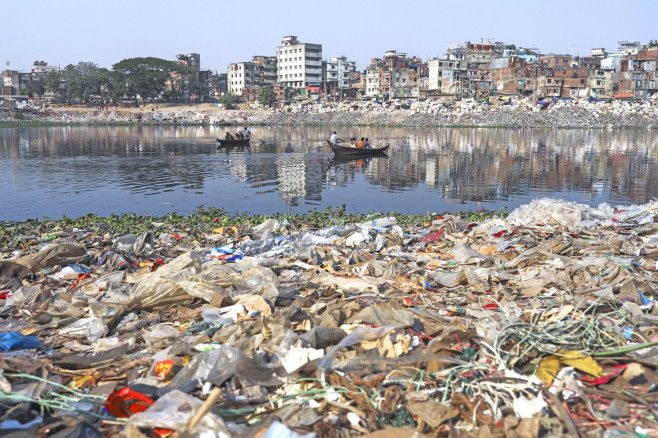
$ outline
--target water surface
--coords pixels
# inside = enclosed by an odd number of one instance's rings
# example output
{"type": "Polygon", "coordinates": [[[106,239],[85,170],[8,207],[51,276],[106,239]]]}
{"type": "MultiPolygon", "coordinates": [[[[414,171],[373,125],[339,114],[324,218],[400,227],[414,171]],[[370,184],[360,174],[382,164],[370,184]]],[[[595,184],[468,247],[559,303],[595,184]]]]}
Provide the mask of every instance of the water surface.
{"type": "Polygon", "coordinates": [[[77,217],[92,213],[103,215],[126,213],[162,215],[173,212],[187,213],[200,206],[222,207],[229,213],[301,212],[344,205],[348,212],[393,211],[404,213],[454,212],[459,210],[513,208],[539,197],[554,197],[594,205],[605,201],[614,205],[644,203],[654,199],[658,191],[658,134],[649,130],[602,130],[455,128],[390,128],[372,127],[338,128],[340,137],[370,137],[372,145],[390,144],[389,157],[337,163],[324,144],[332,129],[320,127],[254,127],[251,148],[216,149],[215,137],[223,137],[226,127],[141,127],[93,127],[0,128],[0,221],[47,217],[77,217]]]}

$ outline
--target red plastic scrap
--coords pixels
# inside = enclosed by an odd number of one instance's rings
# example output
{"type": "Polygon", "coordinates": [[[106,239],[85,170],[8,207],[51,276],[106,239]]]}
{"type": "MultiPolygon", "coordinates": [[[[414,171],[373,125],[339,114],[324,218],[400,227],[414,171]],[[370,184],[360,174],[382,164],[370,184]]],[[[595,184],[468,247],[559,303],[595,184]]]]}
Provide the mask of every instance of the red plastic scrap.
{"type": "Polygon", "coordinates": [[[170,232],[170,235],[177,239],[178,240],[182,239],[182,237],[181,237],[176,234],[172,232],[170,232]]]}
{"type": "Polygon", "coordinates": [[[108,396],[105,406],[106,410],[113,416],[121,418],[127,418],[137,413],[147,410],[154,402],[152,399],[138,392],[131,390],[128,386],[114,392],[108,396]]]}
{"type": "Polygon", "coordinates": [[[420,238],[419,241],[422,242],[429,242],[436,241],[442,239],[445,233],[446,232],[442,229],[434,233],[429,234],[420,238]]]}
{"type": "Polygon", "coordinates": [[[603,373],[601,377],[596,378],[585,375],[579,379],[585,382],[594,385],[594,386],[608,383],[615,378],[621,374],[626,368],[629,364],[623,364],[607,369],[603,370],[603,373]]]}
{"type": "Polygon", "coordinates": [[[12,295],[11,291],[9,290],[5,290],[7,291],[0,291],[0,299],[6,299],[11,297],[12,295]]]}
{"type": "Polygon", "coordinates": [[[78,286],[80,281],[84,279],[91,278],[91,274],[89,273],[79,273],[78,276],[77,280],[69,287],[69,290],[73,289],[78,286]]]}

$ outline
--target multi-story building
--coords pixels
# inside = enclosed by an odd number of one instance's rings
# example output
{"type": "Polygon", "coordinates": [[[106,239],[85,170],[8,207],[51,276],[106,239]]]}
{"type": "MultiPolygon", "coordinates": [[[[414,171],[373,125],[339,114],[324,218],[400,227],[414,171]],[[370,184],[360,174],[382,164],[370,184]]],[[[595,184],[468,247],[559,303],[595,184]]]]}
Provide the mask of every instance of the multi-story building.
{"type": "Polygon", "coordinates": [[[260,85],[260,81],[262,69],[262,65],[251,62],[240,62],[236,63],[231,63],[228,68],[227,75],[227,92],[242,96],[243,90],[261,86],[260,85]]]}
{"type": "Polygon", "coordinates": [[[457,84],[457,78],[460,70],[461,62],[456,60],[448,59],[438,59],[437,58],[429,60],[428,90],[437,90],[443,94],[457,94],[458,89],[457,84]]]}
{"type": "Polygon", "coordinates": [[[658,47],[655,46],[651,47],[645,45],[638,49],[636,53],[630,53],[626,55],[621,63],[621,72],[619,88],[620,95],[630,95],[636,99],[653,99],[658,98],[658,79],[656,75],[658,60],[658,47]]]}
{"type": "Polygon", "coordinates": [[[189,67],[196,72],[200,71],[200,54],[194,53],[188,54],[180,54],[176,56],[178,64],[189,67]]]}
{"type": "Polygon", "coordinates": [[[328,84],[331,83],[335,84],[335,88],[348,88],[352,86],[350,73],[357,71],[356,70],[356,65],[355,61],[348,61],[346,56],[339,57],[332,57],[325,63],[326,75],[326,80],[328,84]]]}
{"type": "Polygon", "coordinates": [[[259,83],[260,86],[273,86],[277,81],[277,58],[274,56],[268,56],[256,55],[252,57],[252,63],[256,64],[261,66],[260,72],[259,83]]]}
{"type": "Polygon", "coordinates": [[[388,50],[383,59],[376,58],[372,59],[371,63],[366,70],[366,88],[365,95],[373,97],[382,97],[386,99],[393,98],[399,98],[418,97],[419,91],[419,87],[410,83],[410,62],[405,53],[398,53],[393,50],[388,50]]]}
{"type": "Polygon", "coordinates": [[[49,73],[56,72],[60,69],[56,66],[47,65],[49,64],[44,61],[34,61],[33,65],[30,68],[30,73],[33,79],[41,78],[45,78],[49,73]]]}
{"type": "Polygon", "coordinates": [[[286,87],[298,89],[305,89],[310,84],[320,84],[322,80],[322,44],[300,43],[296,36],[285,36],[282,41],[281,45],[277,47],[277,52],[276,56],[277,64],[277,82],[286,87]]]}
{"type": "Polygon", "coordinates": [[[26,88],[33,78],[32,77],[31,73],[21,72],[14,70],[6,70],[2,72],[3,82],[3,94],[8,95],[18,95],[22,89],[26,88]]]}

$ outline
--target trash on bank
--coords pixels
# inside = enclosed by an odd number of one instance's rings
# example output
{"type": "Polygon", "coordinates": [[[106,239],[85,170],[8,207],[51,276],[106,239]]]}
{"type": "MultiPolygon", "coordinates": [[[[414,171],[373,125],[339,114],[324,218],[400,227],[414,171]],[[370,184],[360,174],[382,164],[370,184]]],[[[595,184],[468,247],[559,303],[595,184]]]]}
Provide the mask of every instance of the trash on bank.
{"type": "Polygon", "coordinates": [[[658,421],[650,414],[658,401],[658,310],[656,303],[658,248],[658,204],[595,207],[541,198],[502,217],[475,223],[448,215],[409,225],[392,216],[318,229],[272,218],[257,226],[226,227],[219,232],[214,221],[169,231],[161,223],[154,231],[112,237],[87,230],[35,230],[33,246],[2,240],[0,271],[0,430],[63,436],[288,436],[292,437],[367,436],[573,436],[587,434],[651,436],[658,433],[658,421]]]}

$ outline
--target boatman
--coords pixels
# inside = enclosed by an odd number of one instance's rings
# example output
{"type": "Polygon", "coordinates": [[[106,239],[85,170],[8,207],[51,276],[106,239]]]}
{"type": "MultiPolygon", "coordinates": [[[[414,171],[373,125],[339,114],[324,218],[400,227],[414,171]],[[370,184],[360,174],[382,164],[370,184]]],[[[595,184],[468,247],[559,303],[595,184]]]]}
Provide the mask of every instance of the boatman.
{"type": "Polygon", "coordinates": [[[336,131],[333,131],[332,135],[330,137],[329,142],[334,145],[338,145],[340,143],[345,141],[341,139],[337,136],[337,135],[336,131]]]}

